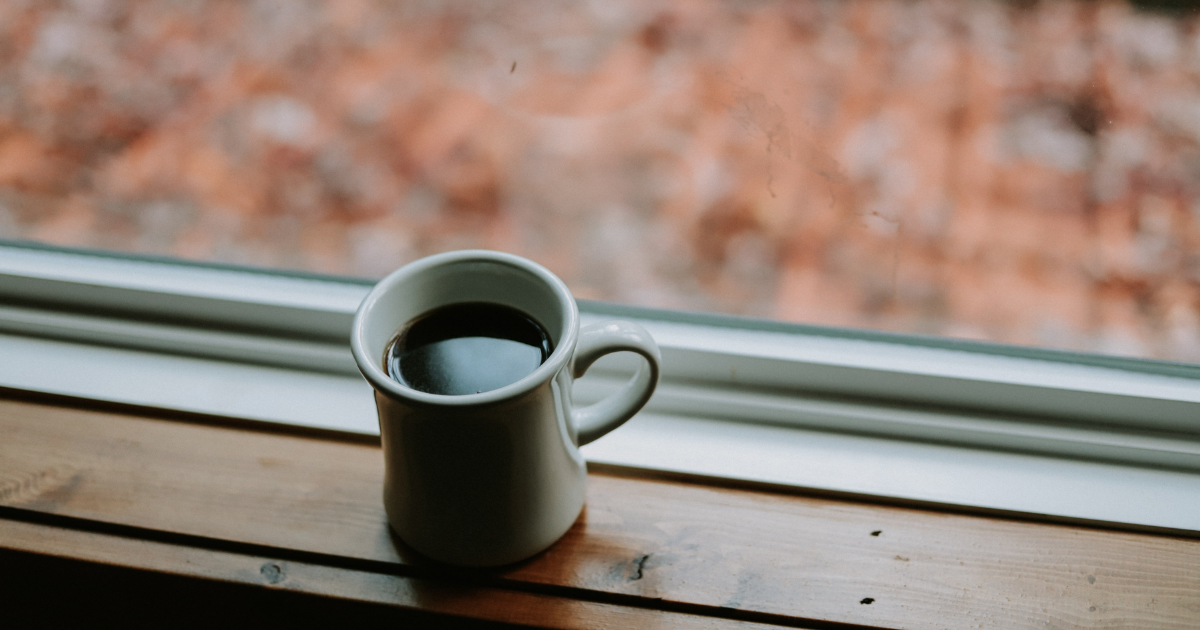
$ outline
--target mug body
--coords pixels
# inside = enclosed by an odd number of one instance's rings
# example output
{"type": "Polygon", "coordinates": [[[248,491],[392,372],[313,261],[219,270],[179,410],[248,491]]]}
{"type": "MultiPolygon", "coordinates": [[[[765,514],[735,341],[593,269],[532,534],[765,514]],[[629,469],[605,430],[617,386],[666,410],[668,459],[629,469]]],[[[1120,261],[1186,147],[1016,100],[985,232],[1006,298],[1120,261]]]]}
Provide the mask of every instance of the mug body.
{"type": "Polygon", "coordinates": [[[384,505],[391,527],[411,547],[427,557],[462,566],[495,566],[523,560],[550,546],[570,528],[584,505],[586,470],[584,460],[571,439],[556,380],[552,380],[522,397],[476,409],[447,410],[414,407],[377,392],[383,451],[385,456],[384,505]]]}
{"type": "Polygon", "coordinates": [[[465,566],[494,566],[522,560],[548,547],[572,526],[584,503],[586,469],[570,419],[570,359],[579,333],[578,310],[564,283],[539,265],[512,255],[486,251],[463,251],[431,256],[401,268],[377,284],[359,308],[352,331],[351,347],[359,367],[375,390],[385,462],[384,504],[391,527],[411,548],[435,560],[465,566]],[[457,396],[430,394],[400,385],[386,374],[385,352],[404,324],[437,307],[464,302],[489,302],[515,308],[533,317],[547,330],[554,348],[547,360],[523,379],[493,391],[457,396]]]}

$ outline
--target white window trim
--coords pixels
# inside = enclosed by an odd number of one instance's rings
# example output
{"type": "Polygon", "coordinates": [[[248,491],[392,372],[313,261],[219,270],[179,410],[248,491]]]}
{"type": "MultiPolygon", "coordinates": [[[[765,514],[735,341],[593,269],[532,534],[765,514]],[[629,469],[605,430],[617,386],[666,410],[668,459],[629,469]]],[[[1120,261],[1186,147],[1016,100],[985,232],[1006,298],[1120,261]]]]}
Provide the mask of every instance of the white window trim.
{"type": "MultiPolygon", "coordinates": [[[[663,380],[649,407],[623,428],[583,449],[590,462],[782,485],[837,494],[943,505],[1185,533],[1200,534],[1200,366],[1087,355],[862,331],[853,331],[581,301],[584,321],[622,317],[646,325],[664,350],[663,380]]],[[[0,246],[0,386],[86,398],[365,434],[378,433],[370,391],[353,364],[346,344],[352,315],[371,282],[72,251],[18,244],[0,246]]],[[[615,357],[598,364],[576,387],[576,396],[586,403],[619,384],[634,363],[615,357]]]]}

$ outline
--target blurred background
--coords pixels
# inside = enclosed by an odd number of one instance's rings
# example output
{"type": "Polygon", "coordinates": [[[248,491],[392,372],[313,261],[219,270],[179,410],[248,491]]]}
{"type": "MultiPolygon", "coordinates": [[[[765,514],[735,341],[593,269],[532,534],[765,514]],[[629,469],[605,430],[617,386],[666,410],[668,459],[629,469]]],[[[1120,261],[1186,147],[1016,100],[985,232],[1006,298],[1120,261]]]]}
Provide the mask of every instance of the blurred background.
{"type": "Polygon", "coordinates": [[[1133,5],[1125,1],[871,0],[562,2],[113,0],[30,2],[0,2],[0,238],[370,277],[435,252],[480,246],[537,259],[564,278],[578,297],[1200,363],[1200,22],[1190,8],[1133,5]]]}

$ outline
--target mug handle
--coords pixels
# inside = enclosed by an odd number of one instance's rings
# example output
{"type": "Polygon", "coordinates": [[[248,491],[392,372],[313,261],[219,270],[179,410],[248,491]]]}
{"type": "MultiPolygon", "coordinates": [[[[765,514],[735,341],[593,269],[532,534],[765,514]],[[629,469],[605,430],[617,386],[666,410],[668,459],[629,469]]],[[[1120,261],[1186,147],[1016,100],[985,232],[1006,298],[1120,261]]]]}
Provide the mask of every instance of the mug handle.
{"type": "Polygon", "coordinates": [[[593,324],[581,328],[572,362],[571,372],[574,378],[580,378],[594,362],[606,354],[623,351],[635,352],[645,358],[647,365],[640,367],[632,379],[613,394],[598,402],[583,408],[572,409],[571,417],[577,433],[579,447],[587,444],[603,436],[628,420],[644,406],[654,392],[659,379],[660,350],[645,328],[633,323],[624,321],[613,321],[599,324],[593,324]]]}

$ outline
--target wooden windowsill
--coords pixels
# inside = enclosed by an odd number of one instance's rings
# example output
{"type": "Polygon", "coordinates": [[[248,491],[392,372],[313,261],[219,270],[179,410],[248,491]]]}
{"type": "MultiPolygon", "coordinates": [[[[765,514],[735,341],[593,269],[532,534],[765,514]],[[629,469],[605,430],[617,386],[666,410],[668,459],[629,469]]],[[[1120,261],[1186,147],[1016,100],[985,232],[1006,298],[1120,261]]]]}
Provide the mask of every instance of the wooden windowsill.
{"type": "Polygon", "coordinates": [[[339,601],[364,603],[433,620],[471,620],[559,628],[880,627],[884,628],[1081,627],[1195,628],[1200,622],[1200,540],[957,514],[601,471],[590,473],[586,512],[560,542],[529,561],[492,571],[451,570],[419,559],[388,531],[380,499],[383,461],[378,446],[321,436],[269,432],[243,426],[15,399],[0,401],[0,549],[49,562],[67,560],[339,601]]]}

